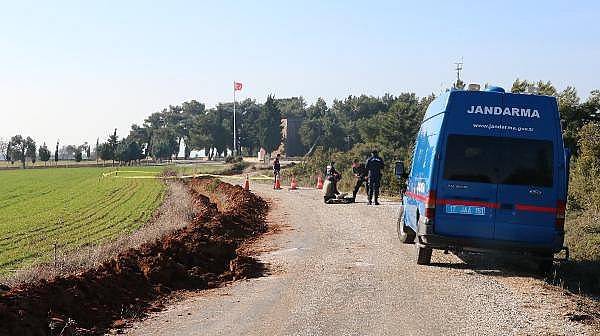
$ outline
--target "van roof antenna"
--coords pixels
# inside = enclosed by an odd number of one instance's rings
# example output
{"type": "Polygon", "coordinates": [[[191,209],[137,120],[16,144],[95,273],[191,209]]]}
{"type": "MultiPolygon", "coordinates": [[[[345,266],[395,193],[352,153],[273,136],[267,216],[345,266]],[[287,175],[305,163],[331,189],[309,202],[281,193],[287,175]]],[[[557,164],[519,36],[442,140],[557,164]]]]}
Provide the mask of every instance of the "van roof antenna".
{"type": "Polygon", "coordinates": [[[461,60],[458,62],[456,62],[454,63],[456,67],[455,69],[457,73],[457,81],[461,81],[460,77],[460,73],[463,69],[463,59],[461,56],[461,60]]]}
{"type": "Polygon", "coordinates": [[[463,81],[462,81],[460,77],[460,73],[463,69],[463,57],[461,57],[460,61],[454,63],[456,67],[455,68],[457,75],[457,80],[454,86],[454,88],[459,89],[463,89],[465,85],[463,81]]]}

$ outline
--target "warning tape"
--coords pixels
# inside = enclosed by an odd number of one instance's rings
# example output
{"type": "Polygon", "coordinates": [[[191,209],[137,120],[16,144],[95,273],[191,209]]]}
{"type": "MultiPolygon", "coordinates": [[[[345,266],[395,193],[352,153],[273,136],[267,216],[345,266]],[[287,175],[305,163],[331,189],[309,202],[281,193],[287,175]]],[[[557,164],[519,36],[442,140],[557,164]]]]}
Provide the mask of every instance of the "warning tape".
{"type": "Polygon", "coordinates": [[[103,173],[102,176],[104,177],[112,175],[117,175],[117,173],[135,173],[152,174],[156,174],[156,172],[148,171],[130,170],[118,170],[116,171],[112,171],[107,173],[103,173]]]}
{"type": "MultiPolygon", "coordinates": [[[[102,177],[106,177],[111,175],[115,175],[114,178],[133,179],[182,179],[189,178],[206,177],[221,178],[240,179],[244,179],[247,177],[244,175],[229,175],[207,174],[199,174],[179,176],[118,176],[115,171],[108,173],[104,173],[102,177]]],[[[272,180],[273,178],[266,175],[261,175],[257,176],[248,177],[249,180],[272,180]]],[[[135,172],[133,171],[118,171],[121,172],[135,172]]],[[[151,173],[156,173],[155,171],[151,173]]]]}

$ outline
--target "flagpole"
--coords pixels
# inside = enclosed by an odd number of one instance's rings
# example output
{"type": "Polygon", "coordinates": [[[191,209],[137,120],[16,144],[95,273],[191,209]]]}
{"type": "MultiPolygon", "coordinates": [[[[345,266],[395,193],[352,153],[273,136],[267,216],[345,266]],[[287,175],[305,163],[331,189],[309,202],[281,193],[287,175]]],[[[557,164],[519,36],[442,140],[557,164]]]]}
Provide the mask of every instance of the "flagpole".
{"type": "Polygon", "coordinates": [[[233,91],[233,154],[234,156],[237,154],[236,134],[236,97],[235,93],[236,89],[236,84],[234,80],[233,91]]]}

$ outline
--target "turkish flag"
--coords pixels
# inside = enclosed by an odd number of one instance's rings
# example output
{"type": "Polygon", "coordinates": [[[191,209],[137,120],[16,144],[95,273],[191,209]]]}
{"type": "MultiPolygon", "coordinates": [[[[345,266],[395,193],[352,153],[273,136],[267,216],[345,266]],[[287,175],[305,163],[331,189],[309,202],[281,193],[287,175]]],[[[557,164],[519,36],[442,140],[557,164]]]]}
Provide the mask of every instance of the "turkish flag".
{"type": "Polygon", "coordinates": [[[242,83],[236,82],[234,82],[234,91],[241,91],[242,89],[242,83]]]}

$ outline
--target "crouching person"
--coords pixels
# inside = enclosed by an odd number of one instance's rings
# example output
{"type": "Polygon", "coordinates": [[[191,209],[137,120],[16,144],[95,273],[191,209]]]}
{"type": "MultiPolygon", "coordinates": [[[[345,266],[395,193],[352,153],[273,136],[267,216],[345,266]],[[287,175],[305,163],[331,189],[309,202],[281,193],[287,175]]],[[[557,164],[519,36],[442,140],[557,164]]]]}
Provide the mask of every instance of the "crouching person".
{"type": "Polygon", "coordinates": [[[327,166],[324,184],[323,185],[324,197],[324,201],[326,204],[329,200],[337,198],[339,192],[337,188],[337,184],[341,179],[341,174],[336,170],[334,166],[334,162],[331,162],[331,164],[327,166]]]}

